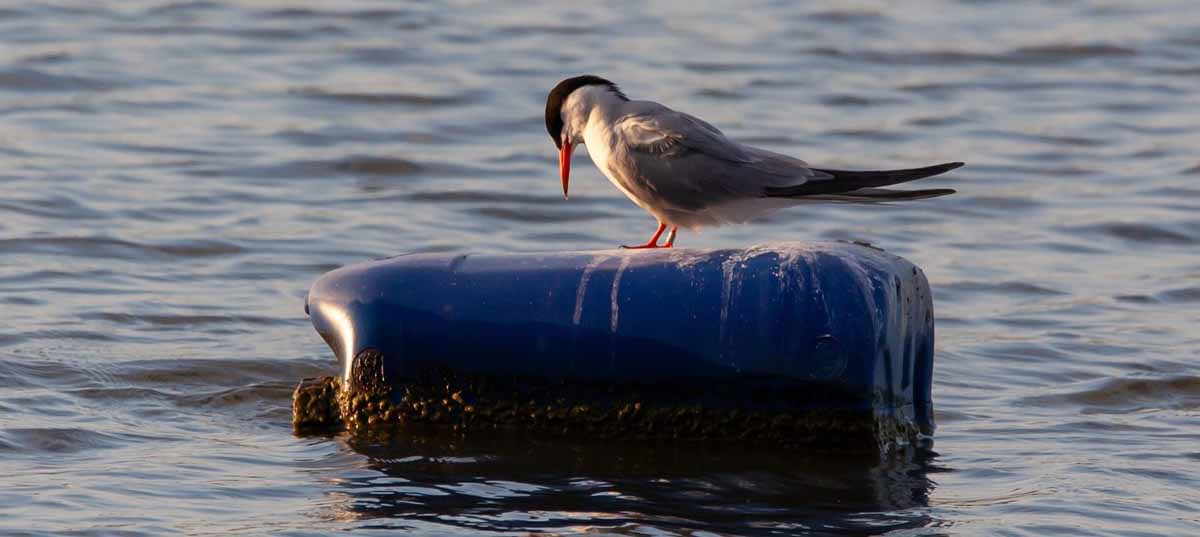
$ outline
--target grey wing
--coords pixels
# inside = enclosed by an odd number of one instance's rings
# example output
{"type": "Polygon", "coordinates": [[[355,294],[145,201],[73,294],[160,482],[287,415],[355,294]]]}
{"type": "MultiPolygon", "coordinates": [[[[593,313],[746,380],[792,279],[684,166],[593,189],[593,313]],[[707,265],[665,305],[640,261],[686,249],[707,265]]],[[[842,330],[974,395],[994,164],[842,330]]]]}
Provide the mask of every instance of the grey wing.
{"type": "Polygon", "coordinates": [[[782,188],[798,186],[808,181],[829,177],[808,167],[804,162],[787,156],[733,142],[716,128],[700,119],[653,103],[646,103],[640,109],[619,119],[614,126],[625,146],[631,168],[636,169],[647,187],[657,193],[660,198],[679,209],[693,210],[733,200],[762,197],[766,188],[782,188]]]}

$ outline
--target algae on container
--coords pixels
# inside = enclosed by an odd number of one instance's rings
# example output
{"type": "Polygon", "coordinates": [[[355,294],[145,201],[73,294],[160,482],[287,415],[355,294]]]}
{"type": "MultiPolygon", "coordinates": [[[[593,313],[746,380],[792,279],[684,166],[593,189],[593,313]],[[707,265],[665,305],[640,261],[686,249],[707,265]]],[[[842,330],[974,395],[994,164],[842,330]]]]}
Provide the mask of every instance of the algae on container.
{"type": "Polygon", "coordinates": [[[310,289],[306,304],[314,326],[337,355],[342,370],[338,378],[307,380],[296,391],[294,422],[298,432],[344,427],[354,434],[399,433],[429,426],[469,435],[507,428],[549,435],[578,435],[596,438],[716,439],[767,444],[875,449],[912,441],[933,431],[931,388],[934,331],[931,293],[923,273],[906,260],[866,245],[839,242],[773,244],[741,250],[654,250],[481,255],[413,254],[353,265],[324,274],[310,289]]]}

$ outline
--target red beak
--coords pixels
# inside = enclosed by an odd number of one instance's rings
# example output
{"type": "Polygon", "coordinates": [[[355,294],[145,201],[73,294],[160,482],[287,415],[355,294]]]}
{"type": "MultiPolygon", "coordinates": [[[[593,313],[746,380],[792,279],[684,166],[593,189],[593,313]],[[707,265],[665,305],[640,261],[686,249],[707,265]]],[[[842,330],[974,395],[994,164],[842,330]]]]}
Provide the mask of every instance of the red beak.
{"type": "Polygon", "coordinates": [[[570,169],[570,164],[573,148],[572,144],[567,141],[563,141],[560,151],[560,171],[563,191],[565,199],[569,199],[568,188],[570,169]]]}

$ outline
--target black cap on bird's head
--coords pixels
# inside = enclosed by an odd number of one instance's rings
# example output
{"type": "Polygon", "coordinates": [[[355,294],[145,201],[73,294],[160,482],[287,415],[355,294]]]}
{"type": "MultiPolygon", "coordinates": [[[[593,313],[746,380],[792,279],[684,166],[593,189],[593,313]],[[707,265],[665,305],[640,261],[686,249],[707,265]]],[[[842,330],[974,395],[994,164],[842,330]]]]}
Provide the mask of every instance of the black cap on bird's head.
{"type": "Polygon", "coordinates": [[[601,85],[606,86],[619,96],[625,98],[615,83],[603,78],[593,75],[582,75],[561,80],[548,94],[545,112],[545,119],[547,131],[557,147],[561,149],[561,132],[564,125],[561,114],[563,105],[571,93],[580,88],[591,85],[601,85]]]}
{"type": "Polygon", "coordinates": [[[562,116],[562,109],[569,95],[579,88],[592,85],[599,85],[606,86],[619,97],[627,100],[616,84],[606,79],[592,75],[582,75],[561,80],[548,94],[545,113],[545,120],[547,131],[560,152],[560,172],[564,194],[566,198],[569,176],[569,166],[572,148],[570,141],[563,140],[562,131],[564,127],[562,116]]]}

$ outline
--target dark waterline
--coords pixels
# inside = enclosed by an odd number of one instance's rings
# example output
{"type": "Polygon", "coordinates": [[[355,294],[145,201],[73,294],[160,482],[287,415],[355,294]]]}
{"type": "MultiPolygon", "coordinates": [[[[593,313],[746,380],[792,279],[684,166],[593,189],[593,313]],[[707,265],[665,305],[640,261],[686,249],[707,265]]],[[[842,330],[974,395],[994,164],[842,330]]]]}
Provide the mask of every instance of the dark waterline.
{"type": "Polygon", "coordinates": [[[868,535],[1186,535],[1200,532],[1200,374],[1200,155],[1200,12],[1187,2],[1128,5],[1096,1],[1013,5],[963,1],[835,8],[768,3],[735,10],[668,1],[650,6],[430,4],[354,1],[309,8],[276,1],[133,1],[0,6],[0,392],[0,534],[320,534],[407,529],[429,534],[615,533],[664,535],[757,534],[868,535]],[[332,374],[335,361],[303,316],[302,296],[315,277],[342,264],[407,251],[521,251],[610,247],[646,236],[654,221],[611,187],[578,151],[570,202],[559,197],[554,148],[541,125],[545,93],[561,78],[587,72],[613,79],[633,98],[651,98],[706,118],[734,138],[833,168],[910,167],[965,159],[969,166],[920,186],[960,190],[956,196],[896,206],[796,208],[747,225],[681,235],[681,246],[736,247],[770,240],[863,239],[922,265],[934,289],[938,324],[934,395],[939,427],[933,448],[868,459],[821,453],[748,452],[726,446],[620,445],[427,435],[378,446],[345,438],[296,438],[290,432],[290,393],[300,377],[332,374]]]}

